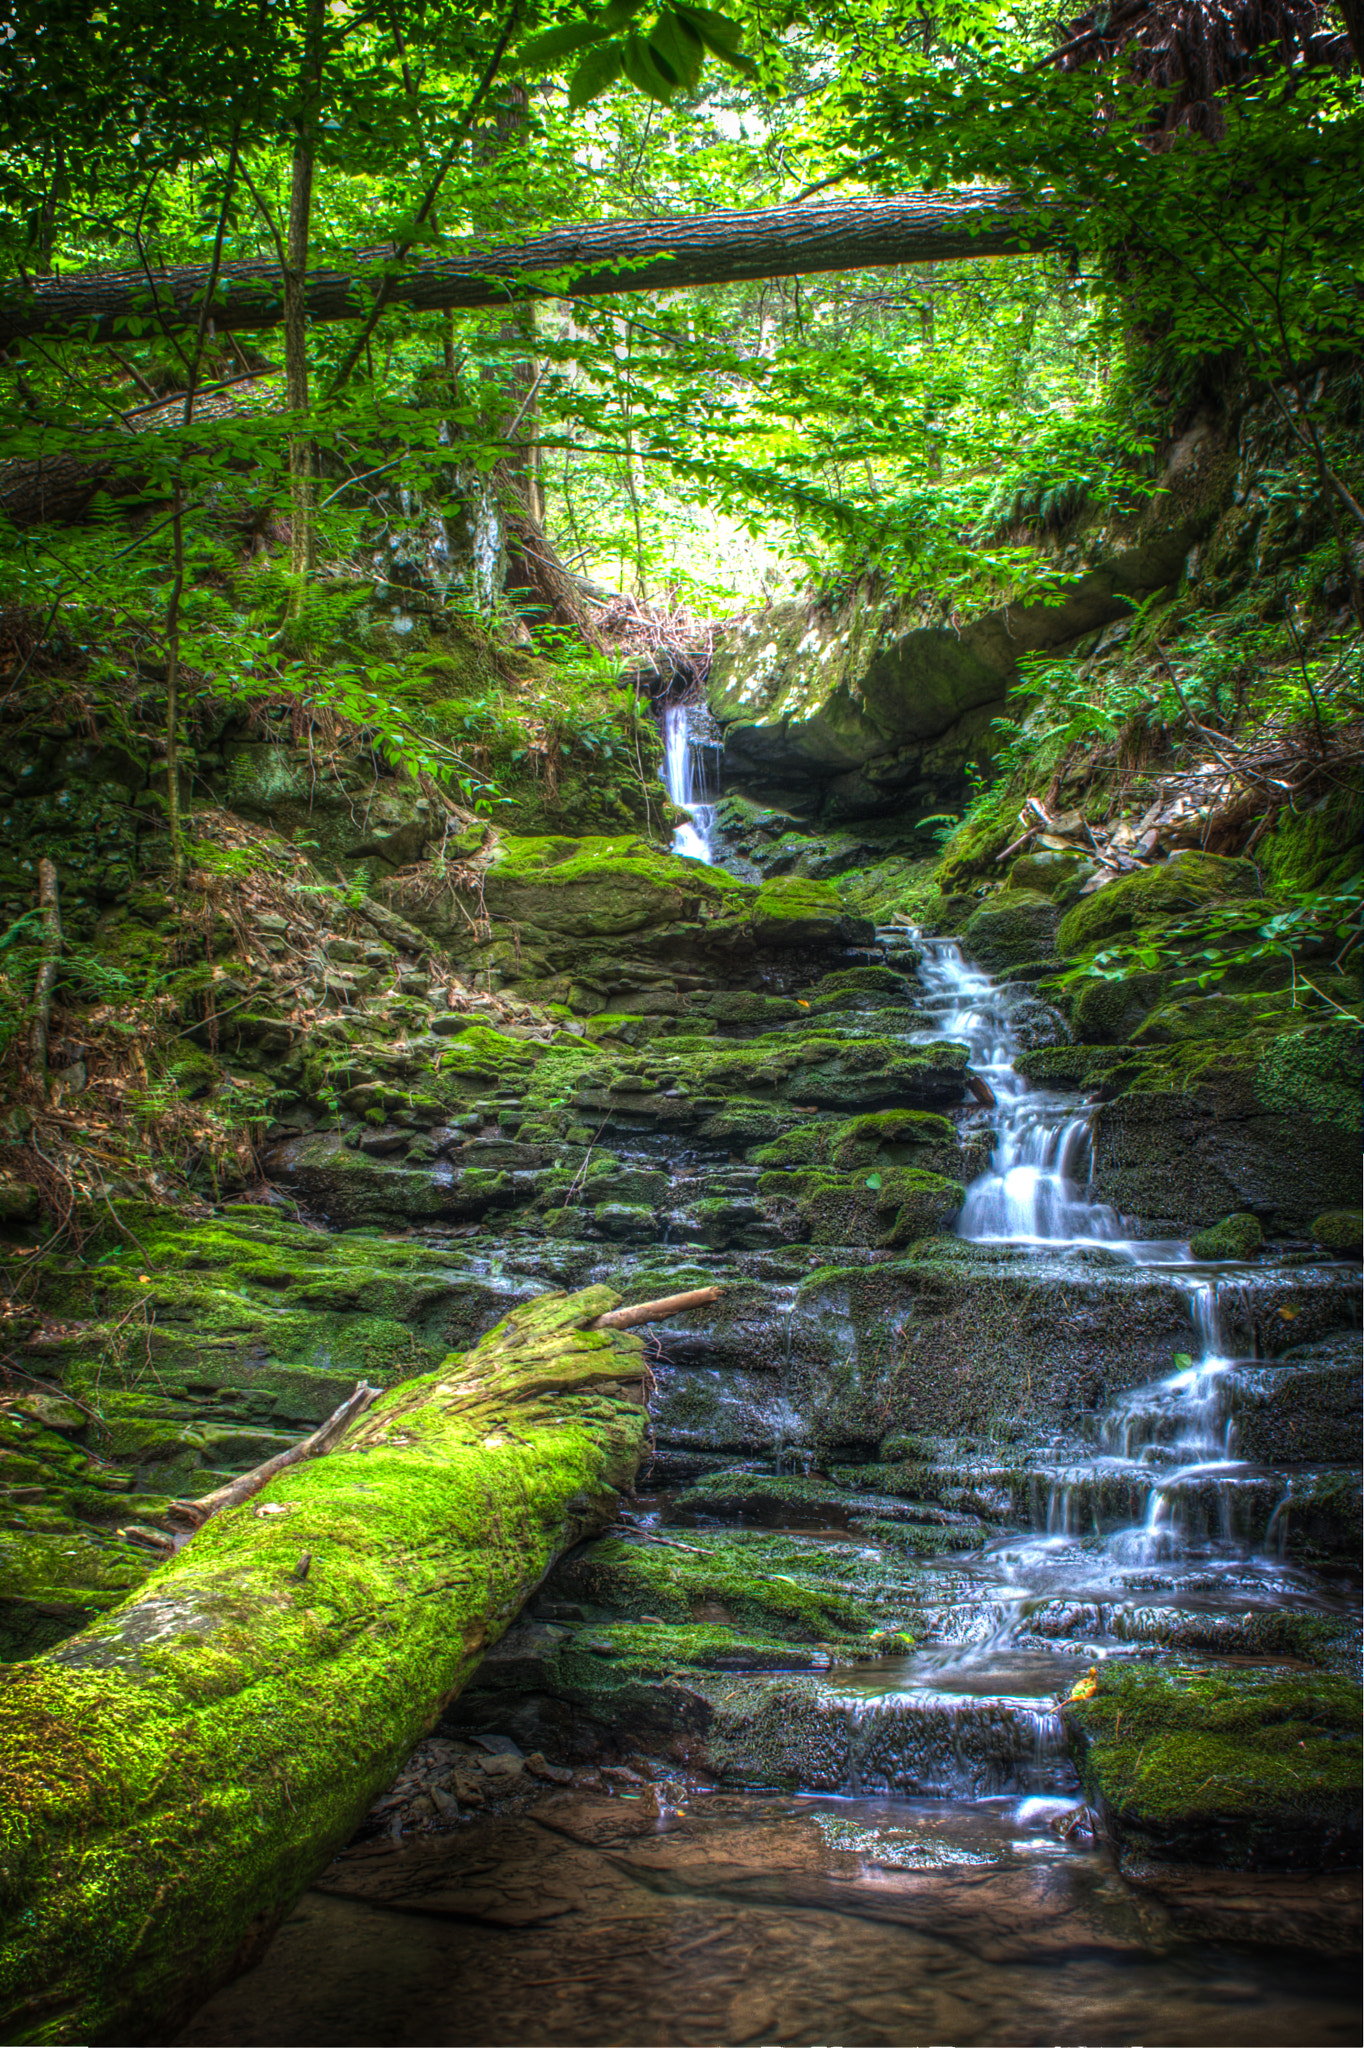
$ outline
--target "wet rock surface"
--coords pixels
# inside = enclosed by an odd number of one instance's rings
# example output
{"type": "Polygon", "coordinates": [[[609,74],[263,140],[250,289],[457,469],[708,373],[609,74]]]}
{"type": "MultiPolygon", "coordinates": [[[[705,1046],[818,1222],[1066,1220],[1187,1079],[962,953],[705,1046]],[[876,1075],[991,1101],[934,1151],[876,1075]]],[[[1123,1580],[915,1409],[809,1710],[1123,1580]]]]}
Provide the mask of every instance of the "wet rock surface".
{"type": "MultiPolygon", "coordinates": [[[[125,1205],[140,1248],[66,1277],[56,1323],[21,1358],[34,1393],[1,1416],[11,1654],[52,1648],[123,1598],[168,1554],[167,1510],[297,1441],[354,1387],[420,1378],[542,1294],[607,1285],[634,1302],[716,1283],[721,1298],[649,1329],[652,1449],[613,1527],[565,1558],[407,1762],[254,1980],[272,2015],[265,2038],[406,2039],[407,2019],[333,1994],[365,1958],[405,2012],[442,1957],[420,2032],[444,2039],[626,2039],[644,1980],[606,1970],[611,1923],[682,1959],[660,2037],[981,2038],[1025,1995],[1027,1964],[999,1929],[1026,1923],[1074,1962],[1076,2013],[1130,2011],[1133,2037],[1158,2036],[1168,2007],[1127,1997],[1118,1952],[1149,1973],[1178,1938],[1340,1948],[1339,1871],[1358,1859],[1358,1748],[1347,1736],[1358,1666],[1358,1269],[1342,1180],[1357,1153],[1330,1028],[1238,1037],[1243,1013],[1173,1018],[1166,988],[1125,986],[1123,1015],[1038,989],[1064,946],[1095,942],[1147,900],[1027,861],[994,896],[942,900],[996,979],[965,963],[957,942],[872,923],[863,837],[747,806],[740,879],[630,839],[502,838],[474,850],[493,925],[427,918],[462,981],[438,986],[400,946],[331,945],[336,1004],[301,1046],[260,1036],[238,1050],[289,1097],[271,1131],[272,1203],[227,1203],[191,1223],[125,1205]],[[469,1980],[440,1944],[374,1935],[397,1917],[517,1946],[529,2003],[469,1980]],[[885,1946],[943,1939],[996,1976],[910,2010],[903,1983],[924,1957],[885,1946]],[[813,1969],[797,1932],[811,1906],[838,1917],[839,1989],[813,1969]],[[1187,1719],[1191,1699],[1226,1722],[1201,1776],[1187,1719]],[[275,1968],[324,1972],[331,1990],[308,2008],[275,1968]],[[133,1328],[120,1351],[90,1333],[133,1328]]],[[[1301,2009],[1267,1976],[1265,2038],[1337,2038],[1330,1998],[1301,2009]]],[[[195,2022],[221,2040],[263,2038],[248,1981],[195,2022]]],[[[1213,862],[1161,885],[1237,898],[1239,865],[1213,862]]],[[[1257,2039],[1209,1998],[1199,2038],[1257,2039]]],[[[1187,2014],[1195,1980],[1170,1961],[1169,1996],[1187,2014]]],[[[894,843],[886,871],[910,872],[913,843],[894,843]]]]}
{"type": "Polygon", "coordinates": [[[706,1796],[646,1783],[604,1796],[554,1791],[519,1816],[485,1820],[398,1850],[373,1841],[347,1850],[284,1925],[263,1965],[211,2001],[178,2038],[183,2043],[619,2042],[649,2035],[671,2041],[836,2039],[887,2045],[913,2040],[1182,2039],[1273,2048],[1287,2039],[1342,2044],[1356,2038],[1354,1967],[1219,1947],[1190,1950],[1181,1929],[1203,1924],[1221,1944],[1258,1925],[1341,1936],[1350,1905],[1340,1881],[1163,1876],[1164,1892],[1127,1884],[1076,1827],[1070,1800],[998,1801],[972,1808],[936,1803],[706,1796]]]}

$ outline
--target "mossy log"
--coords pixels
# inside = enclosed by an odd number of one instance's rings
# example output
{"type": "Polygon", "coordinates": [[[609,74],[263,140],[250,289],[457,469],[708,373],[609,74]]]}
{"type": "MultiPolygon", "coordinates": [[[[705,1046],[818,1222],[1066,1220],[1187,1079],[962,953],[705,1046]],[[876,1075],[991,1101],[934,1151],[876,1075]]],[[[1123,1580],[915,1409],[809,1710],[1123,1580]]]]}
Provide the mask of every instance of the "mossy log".
{"type": "Polygon", "coordinates": [[[53,1651],[0,1673],[0,1903],[0,2038],[10,2042],[167,2040],[216,1985],[247,1965],[498,1638],[557,1556],[605,1523],[636,1470],[645,1436],[641,1340],[631,1332],[587,1327],[620,1299],[602,1287],[540,1299],[514,1312],[471,1351],[382,1395],[327,1456],[290,1467],[250,1501],[215,1516],[124,1605],[53,1651]]]}

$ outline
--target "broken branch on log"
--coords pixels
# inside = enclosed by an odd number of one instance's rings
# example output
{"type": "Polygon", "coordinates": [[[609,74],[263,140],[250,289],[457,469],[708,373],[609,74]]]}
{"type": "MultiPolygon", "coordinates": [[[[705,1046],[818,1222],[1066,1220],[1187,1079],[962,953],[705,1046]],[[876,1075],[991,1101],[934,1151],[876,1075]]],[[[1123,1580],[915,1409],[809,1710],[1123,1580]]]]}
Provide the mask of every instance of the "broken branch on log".
{"type": "Polygon", "coordinates": [[[257,1494],[268,1482],[290,1466],[324,1454],[336,1444],[350,1425],[379,1395],[382,1389],[360,1382],[353,1392],[316,1431],[300,1442],[200,1499],[172,1501],[167,1510],[168,1518],[196,1530],[214,1515],[239,1505],[257,1494]]]}

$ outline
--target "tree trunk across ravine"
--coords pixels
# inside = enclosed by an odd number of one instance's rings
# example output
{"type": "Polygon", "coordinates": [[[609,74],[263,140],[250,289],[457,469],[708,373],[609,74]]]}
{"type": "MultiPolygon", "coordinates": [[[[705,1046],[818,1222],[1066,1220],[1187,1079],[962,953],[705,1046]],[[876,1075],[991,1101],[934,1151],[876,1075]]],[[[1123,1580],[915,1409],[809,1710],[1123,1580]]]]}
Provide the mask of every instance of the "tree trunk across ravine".
{"type": "Polygon", "coordinates": [[[284,1471],[249,1501],[216,1515],[121,1607],[50,1652],[0,1673],[0,2038],[8,2042],[166,2041],[214,1988],[248,1963],[355,1826],[561,1553],[605,1524],[636,1471],[646,1433],[641,1340],[633,1332],[588,1326],[620,1296],[602,1287],[534,1300],[444,1369],[385,1392],[327,1455],[284,1471]]]}
{"type": "MultiPolygon", "coordinates": [[[[611,221],[561,228],[514,245],[460,243],[444,258],[393,267],[384,302],[417,311],[502,304],[524,296],[582,297],[998,255],[1042,245],[1023,227],[1019,201],[1005,189],[952,194],[820,201],[750,212],[732,211],[667,221],[611,221]]],[[[0,293],[0,346],[39,333],[101,342],[146,329],[148,321],[167,327],[196,325],[209,275],[194,267],[155,272],[81,273],[29,279],[0,293]]],[[[283,322],[285,308],[276,261],[224,264],[210,310],[217,330],[266,330],[283,322]]],[[[390,266],[389,251],[365,250],[348,269],[313,269],[305,278],[304,309],[308,321],[361,319],[390,266]]]]}

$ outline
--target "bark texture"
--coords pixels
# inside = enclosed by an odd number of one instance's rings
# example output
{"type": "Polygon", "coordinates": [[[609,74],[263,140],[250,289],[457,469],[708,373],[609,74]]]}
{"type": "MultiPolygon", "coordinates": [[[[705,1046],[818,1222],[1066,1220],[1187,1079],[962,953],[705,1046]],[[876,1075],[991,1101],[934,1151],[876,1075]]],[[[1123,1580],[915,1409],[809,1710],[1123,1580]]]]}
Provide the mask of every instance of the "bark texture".
{"type": "MultiPolygon", "coordinates": [[[[611,221],[559,229],[514,245],[464,245],[445,259],[390,269],[388,251],[360,251],[350,270],[316,269],[307,273],[303,310],[309,321],[363,318],[387,273],[386,304],[418,310],[495,305],[526,295],[580,297],[1004,254],[1040,245],[1020,231],[1018,202],[1004,189],[966,194],[824,201],[752,212],[734,211],[664,222],[611,221]]],[[[36,279],[0,294],[0,346],[39,333],[110,341],[152,311],[152,291],[143,272],[87,273],[36,279]]],[[[284,296],[277,262],[263,261],[223,266],[210,305],[216,330],[270,329],[285,320],[284,296]]],[[[155,275],[155,312],[163,324],[196,325],[210,280],[208,269],[194,266],[155,275]]]]}
{"type": "Polygon", "coordinates": [[[557,1555],[603,1525],[636,1471],[645,1436],[640,1339],[589,1325],[620,1298],[600,1287],[531,1302],[443,1370],[385,1392],[327,1456],[294,1465],[252,1500],[216,1515],[121,1608],[43,1656],[0,1672],[0,2032],[8,2042],[166,2041],[214,1987],[248,1964],[510,1622],[557,1555]]]}
{"type": "MultiPolygon", "coordinates": [[[[143,494],[149,470],[156,462],[153,450],[145,464],[139,460],[138,437],[180,429],[184,424],[186,397],[182,391],[165,400],[119,415],[89,429],[87,444],[80,453],[68,448],[56,456],[19,459],[0,464],[0,513],[17,527],[80,518],[100,491],[121,499],[143,494]]],[[[211,429],[212,423],[247,413],[279,408],[281,397],[278,380],[250,376],[194,394],[193,429],[211,429]]],[[[156,495],[166,495],[163,484],[156,495]]]]}

